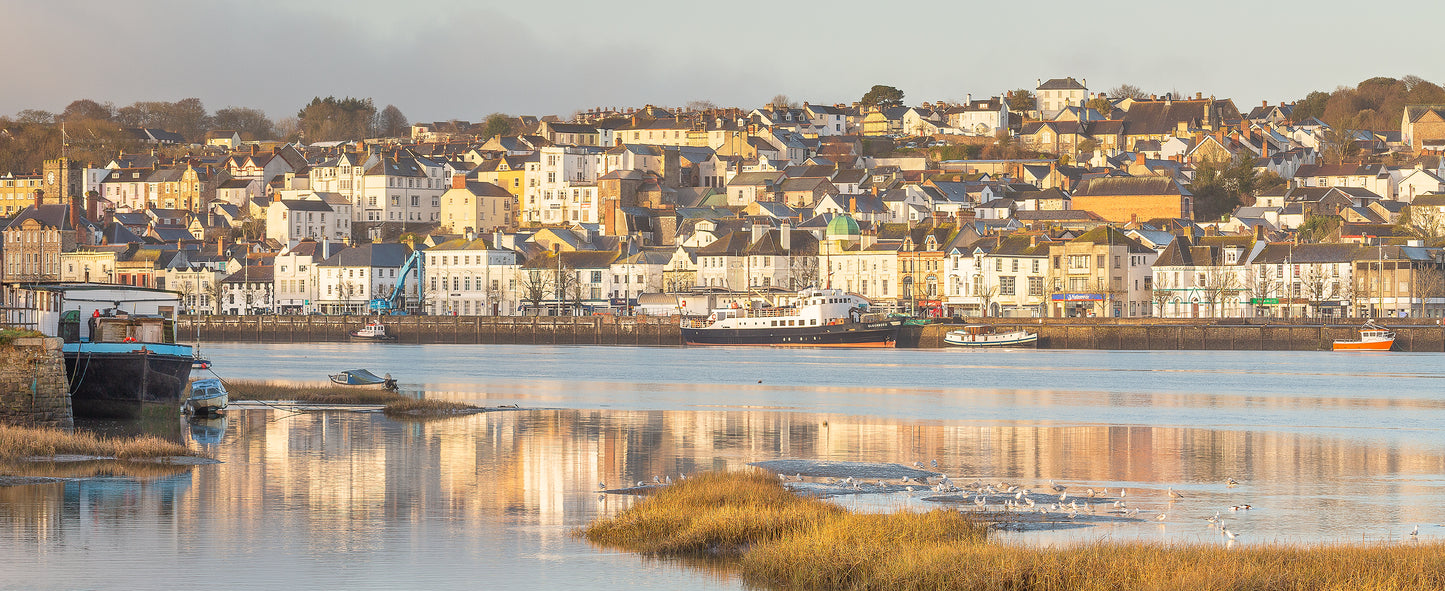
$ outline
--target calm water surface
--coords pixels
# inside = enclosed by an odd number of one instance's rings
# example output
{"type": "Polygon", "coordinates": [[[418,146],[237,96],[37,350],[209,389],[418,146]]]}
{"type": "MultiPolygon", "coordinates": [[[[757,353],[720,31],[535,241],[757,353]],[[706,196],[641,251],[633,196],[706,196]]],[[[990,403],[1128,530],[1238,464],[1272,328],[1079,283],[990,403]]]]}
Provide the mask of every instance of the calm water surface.
{"type": "MultiPolygon", "coordinates": [[[[1441,354],[1338,354],[1307,352],[1162,352],[695,349],[673,348],[328,344],[294,345],[206,345],[221,378],[321,383],[329,372],[358,366],[395,375],[406,390],[432,397],[522,408],[434,422],[400,423],[372,413],[245,410],[220,421],[170,429],[225,462],[184,472],[88,479],[0,490],[0,589],[359,588],[663,589],[740,587],[727,573],[597,549],[571,536],[572,529],[628,505],[631,498],[595,494],[599,481],[612,486],[784,457],[876,462],[932,462],[957,480],[1041,485],[1052,479],[1082,489],[1128,487],[1128,502],[1149,517],[1164,511],[1166,521],[1003,536],[1020,543],[1053,544],[1096,539],[1221,542],[1202,519],[1219,510],[1243,543],[1398,541],[1418,522],[1422,539],[1445,539],[1445,366],[1441,354]],[[1186,497],[1169,506],[1164,488],[1180,490],[1186,497]],[[1255,509],[1231,513],[1227,508],[1244,502],[1255,509]]],[[[935,506],[920,493],[840,498],[842,504],[868,510],[935,506]]]]}

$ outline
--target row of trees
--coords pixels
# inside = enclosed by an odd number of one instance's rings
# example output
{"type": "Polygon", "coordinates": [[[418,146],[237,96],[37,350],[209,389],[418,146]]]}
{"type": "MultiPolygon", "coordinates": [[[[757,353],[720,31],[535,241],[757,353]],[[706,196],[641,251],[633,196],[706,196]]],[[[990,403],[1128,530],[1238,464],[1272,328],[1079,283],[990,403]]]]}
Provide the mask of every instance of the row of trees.
{"type": "Polygon", "coordinates": [[[1445,104],[1445,88],[1415,75],[1409,75],[1401,78],[1376,77],[1365,80],[1353,87],[1341,86],[1330,92],[1312,91],[1296,102],[1291,118],[1296,121],[1303,121],[1312,117],[1317,118],[1333,127],[1379,131],[1399,130],[1404,106],[1412,104],[1445,104]]]}
{"type": "Polygon", "coordinates": [[[303,137],[307,142],[350,140],[357,140],[374,137],[403,137],[409,135],[410,124],[400,109],[392,104],[378,111],[370,97],[365,99],[349,97],[338,99],[332,95],[323,99],[317,96],[307,105],[298,111],[297,117],[303,137]]]}
{"type": "MultiPolygon", "coordinates": [[[[1268,266],[1263,266],[1258,275],[1251,273],[1243,282],[1235,271],[1214,266],[1204,273],[1203,281],[1193,290],[1199,294],[1204,315],[1217,318],[1226,314],[1225,305],[1231,301],[1248,302],[1275,298],[1305,301],[1307,316],[1321,316],[1324,303],[1343,299],[1350,302],[1353,309],[1366,304],[1376,295],[1375,282],[1368,279],[1347,282],[1327,273],[1314,264],[1294,282],[1287,282],[1268,266]]],[[[1445,271],[1435,267],[1421,267],[1411,273],[1412,291],[1419,302],[1445,296],[1445,271]]],[[[1179,292],[1169,289],[1164,276],[1158,276],[1151,296],[1157,315],[1165,315],[1168,306],[1175,304],[1179,292]]],[[[1195,302],[1179,300],[1184,304],[1192,306],[1195,302]]]]}

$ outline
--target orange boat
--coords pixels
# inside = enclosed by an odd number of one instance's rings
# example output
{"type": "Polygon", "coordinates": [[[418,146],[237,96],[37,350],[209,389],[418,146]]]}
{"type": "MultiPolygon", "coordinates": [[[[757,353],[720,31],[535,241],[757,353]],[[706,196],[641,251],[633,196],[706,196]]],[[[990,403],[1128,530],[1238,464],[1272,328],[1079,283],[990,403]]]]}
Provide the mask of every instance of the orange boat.
{"type": "Polygon", "coordinates": [[[1386,351],[1391,350],[1396,335],[1386,328],[1377,325],[1372,322],[1368,322],[1358,330],[1360,335],[1359,340],[1334,340],[1333,345],[1333,351],[1386,351]]]}

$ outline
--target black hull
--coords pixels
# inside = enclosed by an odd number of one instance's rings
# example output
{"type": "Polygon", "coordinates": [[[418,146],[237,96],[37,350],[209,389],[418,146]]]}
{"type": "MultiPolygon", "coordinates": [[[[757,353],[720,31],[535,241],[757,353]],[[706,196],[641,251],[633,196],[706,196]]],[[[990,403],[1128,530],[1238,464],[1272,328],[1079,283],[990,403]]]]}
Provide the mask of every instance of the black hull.
{"type": "Polygon", "coordinates": [[[134,419],[141,417],[143,405],[160,405],[178,408],[185,399],[193,361],[193,357],[145,353],[81,353],[65,352],[65,359],[72,390],[72,413],[77,417],[134,419]]]}
{"type": "Polygon", "coordinates": [[[895,322],[877,322],[864,324],[852,323],[811,327],[737,329],[682,328],[683,341],[689,345],[785,346],[820,347],[895,347],[901,323],[895,322]]]}

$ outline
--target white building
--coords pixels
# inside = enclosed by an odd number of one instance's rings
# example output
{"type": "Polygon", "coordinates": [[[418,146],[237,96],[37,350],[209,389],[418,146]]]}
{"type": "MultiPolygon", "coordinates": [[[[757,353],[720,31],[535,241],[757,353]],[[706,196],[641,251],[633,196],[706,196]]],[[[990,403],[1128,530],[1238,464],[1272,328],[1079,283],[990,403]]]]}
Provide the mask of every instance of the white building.
{"type": "Polygon", "coordinates": [[[537,162],[528,162],[526,172],[528,184],[523,194],[521,219],[524,225],[554,225],[578,223],[596,223],[600,221],[600,203],[598,199],[596,182],[602,157],[601,149],[586,147],[553,147],[542,148],[537,162]]]}
{"type": "Polygon", "coordinates": [[[300,189],[300,191],[282,191],[277,193],[278,198],[266,208],[266,237],[289,247],[304,239],[346,242],[351,240],[352,207],[351,202],[339,193],[317,193],[300,189]]]}
{"type": "Polygon", "coordinates": [[[444,315],[514,315],[519,313],[517,275],[519,256],[515,251],[495,247],[485,239],[457,239],[440,244],[424,251],[426,295],[423,307],[429,314],[444,315]]]}
{"type": "Polygon", "coordinates": [[[275,257],[273,267],[275,305],[278,313],[289,314],[310,314],[318,311],[319,281],[319,270],[316,263],[331,257],[346,246],[340,242],[318,241],[306,239],[291,246],[275,257]]]}
{"type": "MultiPolygon", "coordinates": [[[[320,312],[329,314],[342,313],[361,313],[367,310],[368,302],[374,298],[390,298],[402,278],[401,271],[411,254],[405,245],[390,243],[374,243],[346,248],[318,263],[318,295],[314,301],[320,312]]],[[[411,311],[418,310],[418,277],[415,269],[410,269],[405,280],[405,288],[398,298],[397,307],[411,311]]]]}

